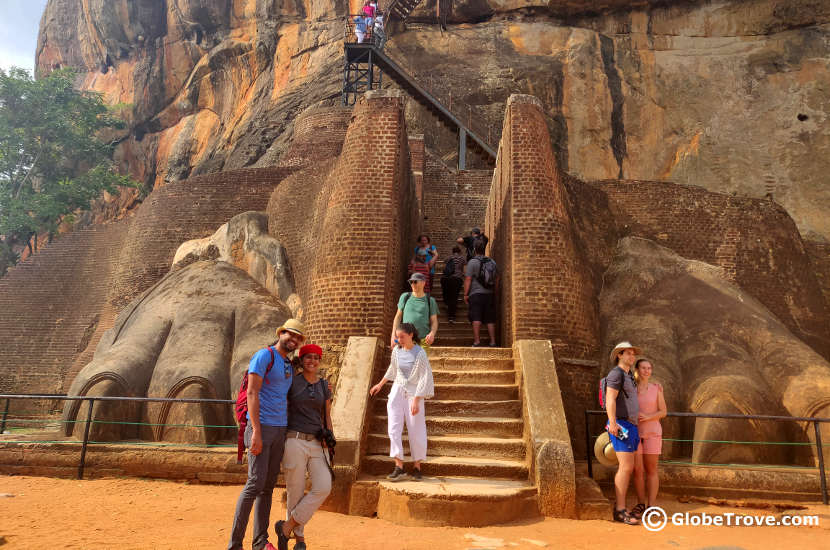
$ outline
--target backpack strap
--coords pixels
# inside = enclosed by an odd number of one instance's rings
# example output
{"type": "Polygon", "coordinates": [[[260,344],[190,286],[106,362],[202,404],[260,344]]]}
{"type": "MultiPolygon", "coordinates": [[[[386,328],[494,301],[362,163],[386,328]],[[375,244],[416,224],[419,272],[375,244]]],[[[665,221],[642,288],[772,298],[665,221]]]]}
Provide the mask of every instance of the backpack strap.
{"type": "Polygon", "coordinates": [[[265,374],[263,378],[265,383],[268,384],[269,382],[267,377],[274,365],[275,361],[275,354],[273,348],[270,346],[267,347],[270,353],[270,360],[266,368],[265,374]]]}

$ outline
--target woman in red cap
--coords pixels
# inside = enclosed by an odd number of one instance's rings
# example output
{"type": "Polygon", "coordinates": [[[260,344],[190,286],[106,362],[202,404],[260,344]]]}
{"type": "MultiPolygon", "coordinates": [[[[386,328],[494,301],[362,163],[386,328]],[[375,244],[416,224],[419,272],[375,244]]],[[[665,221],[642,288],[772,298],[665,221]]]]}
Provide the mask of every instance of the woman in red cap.
{"type": "Polygon", "coordinates": [[[332,396],[326,380],[319,377],[318,371],[322,355],[322,349],[313,343],[302,347],[299,352],[302,371],[301,375],[295,376],[288,394],[288,419],[285,449],[283,457],[283,469],[287,491],[286,520],[277,522],[275,526],[279,550],[286,550],[292,531],[297,539],[294,549],[305,550],[304,526],[330,493],[332,480],[321,437],[322,429],[332,430],[331,412],[332,396]],[[311,480],[311,491],[305,495],[306,472],[311,480]]]}

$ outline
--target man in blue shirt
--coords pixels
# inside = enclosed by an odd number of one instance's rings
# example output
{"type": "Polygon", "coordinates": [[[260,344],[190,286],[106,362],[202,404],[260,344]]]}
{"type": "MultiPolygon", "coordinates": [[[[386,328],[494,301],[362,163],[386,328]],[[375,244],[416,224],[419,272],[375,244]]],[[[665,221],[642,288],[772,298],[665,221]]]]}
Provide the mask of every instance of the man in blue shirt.
{"type": "Polygon", "coordinates": [[[277,331],[278,340],[274,346],[259,350],[252,358],[249,366],[247,394],[248,422],[245,432],[245,443],[248,450],[248,479],[238,500],[234,517],[229,550],[243,549],[242,543],[251,509],[255,505],[252,549],[257,550],[270,550],[274,548],[268,541],[268,528],[273,490],[277,481],[285,443],[287,420],[287,395],[292,382],[293,369],[288,355],[300,346],[305,339],[303,323],[295,319],[288,319],[277,331]],[[267,369],[273,358],[273,366],[267,369]]]}

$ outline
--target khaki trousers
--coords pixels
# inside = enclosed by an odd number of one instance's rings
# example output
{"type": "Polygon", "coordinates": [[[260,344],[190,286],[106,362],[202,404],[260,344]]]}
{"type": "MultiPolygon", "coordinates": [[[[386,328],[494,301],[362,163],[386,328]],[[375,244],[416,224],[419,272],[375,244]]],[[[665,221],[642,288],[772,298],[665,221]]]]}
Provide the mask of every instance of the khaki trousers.
{"type": "Polygon", "coordinates": [[[283,457],[283,469],[287,494],[286,519],[292,517],[300,524],[293,532],[298,536],[304,536],[303,526],[310,520],[313,514],[321,505],[325,501],[331,490],[331,476],[323,454],[324,450],[320,442],[316,440],[307,441],[302,439],[287,437],[285,444],[285,449],[283,457]],[[306,479],[306,471],[311,481],[311,491],[305,495],[306,479]]]}

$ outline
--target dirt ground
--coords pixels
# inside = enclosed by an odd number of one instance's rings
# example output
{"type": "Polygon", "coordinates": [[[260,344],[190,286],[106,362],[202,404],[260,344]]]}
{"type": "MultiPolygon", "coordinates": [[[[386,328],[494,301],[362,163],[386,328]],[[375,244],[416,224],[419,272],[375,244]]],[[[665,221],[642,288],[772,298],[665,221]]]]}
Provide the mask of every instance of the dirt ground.
{"type": "MultiPolygon", "coordinates": [[[[99,479],[86,481],[22,476],[0,476],[0,548],[18,549],[58,547],[69,549],[107,548],[130,549],[153,549],[226,548],[233,511],[241,487],[190,484],[140,479],[99,479]]],[[[830,548],[830,507],[813,504],[794,513],[819,516],[819,527],[683,527],[670,525],[660,532],[603,521],[586,521],[543,519],[486,528],[450,528],[402,527],[383,520],[348,516],[319,511],[305,529],[310,549],[367,549],[448,550],[502,548],[535,549],[544,547],[573,549],[622,548],[674,549],[724,547],[753,549],[830,548]]],[[[697,503],[681,503],[670,497],[660,502],[669,512],[763,514],[781,515],[776,511],[723,507],[697,503]]],[[[275,495],[272,522],[285,514],[280,495],[275,495]]],[[[244,541],[250,549],[250,532],[244,541]]]]}

